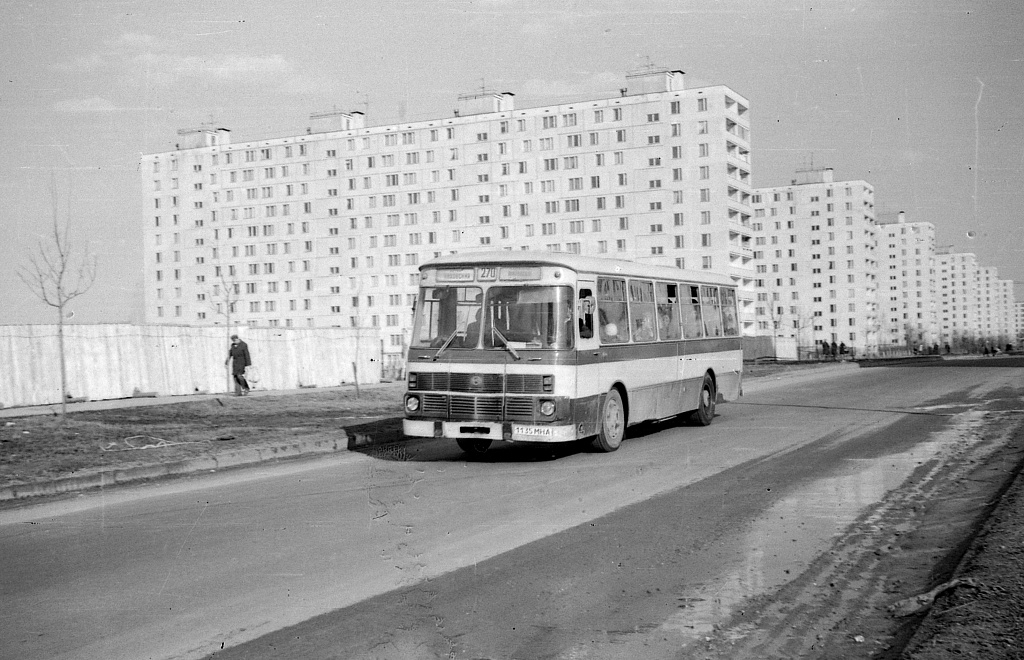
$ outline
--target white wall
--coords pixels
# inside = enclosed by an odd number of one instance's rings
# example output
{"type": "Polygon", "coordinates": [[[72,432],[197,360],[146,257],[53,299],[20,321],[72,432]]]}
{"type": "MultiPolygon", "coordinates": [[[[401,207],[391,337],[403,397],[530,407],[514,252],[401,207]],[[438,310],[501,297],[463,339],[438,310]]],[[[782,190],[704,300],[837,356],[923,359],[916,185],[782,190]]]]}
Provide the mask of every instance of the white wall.
{"type": "MultiPolygon", "coordinates": [[[[135,390],[167,395],[228,391],[231,387],[225,361],[229,343],[224,327],[111,324],[107,325],[70,325],[64,326],[69,395],[94,400],[131,397],[135,390]]],[[[357,330],[350,328],[242,328],[237,332],[247,344],[261,379],[254,389],[293,389],[304,386],[334,386],[355,381],[352,362],[356,360],[357,330]]],[[[14,325],[0,327],[0,404],[7,407],[58,403],[60,399],[60,374],[57,325],[14,325]]],[[[381,343],[378,329],[359,329],[359,383],[379,382],[381,375],[381,343]]]]}

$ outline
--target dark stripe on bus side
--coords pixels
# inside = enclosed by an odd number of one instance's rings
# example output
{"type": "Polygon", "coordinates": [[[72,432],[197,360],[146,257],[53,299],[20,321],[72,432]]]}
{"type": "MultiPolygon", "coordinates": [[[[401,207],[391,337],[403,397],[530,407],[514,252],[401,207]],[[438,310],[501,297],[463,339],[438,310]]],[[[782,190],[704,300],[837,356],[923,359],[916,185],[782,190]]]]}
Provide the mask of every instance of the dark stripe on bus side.
{"type": "Polygon", "coordinates": [[[582,365],[681,356],[736,350],[741,350],[742,346],[740,337],[721,338],[667,342],[659,342],[655,344],[634,344],[608,345],[588,350],[580,350],[578,364],[582,365]]]}
{"type": "Polygon", "coordinates": [[[432,359],[437,349],[424,349],[410,348],[407,368],[414,370],[416,365],[433,363],[442,364],[486,364],[555,365],[592,364],[643,359],[693,355],[742,349],[741,337],[725,337],[630,344],[603,345],[595,348],[556,351],[546,350],[515,349],[521,360],[516,360],[507,350],[493,349],[449,349],[443,352],[436,361],[432,359]]]}

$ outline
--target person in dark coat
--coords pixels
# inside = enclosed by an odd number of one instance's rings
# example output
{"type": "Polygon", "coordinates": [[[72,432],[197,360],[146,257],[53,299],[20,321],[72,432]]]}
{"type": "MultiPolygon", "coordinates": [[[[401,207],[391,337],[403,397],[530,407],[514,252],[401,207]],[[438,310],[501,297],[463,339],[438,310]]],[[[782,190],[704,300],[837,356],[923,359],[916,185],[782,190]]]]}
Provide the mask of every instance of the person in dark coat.
{"type": "Polygon", "coordinates": [[[236,335],[232,335],[228,356],[225,362],[226,366],[230,361],[232,365],[232,373],[235,384],[235,392],[236,396],[241,396],[249,393],[249,386],[245,376],[245,368],[252,365],[247,344],[236,335]]]}

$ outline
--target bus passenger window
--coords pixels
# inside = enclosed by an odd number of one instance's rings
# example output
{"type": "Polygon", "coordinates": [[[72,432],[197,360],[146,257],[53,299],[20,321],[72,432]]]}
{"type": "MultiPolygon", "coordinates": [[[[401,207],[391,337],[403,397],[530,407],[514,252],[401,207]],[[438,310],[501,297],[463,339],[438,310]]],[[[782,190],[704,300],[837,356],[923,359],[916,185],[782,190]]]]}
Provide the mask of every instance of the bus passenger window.
{"type": "Polygon", "coordinates": [[[630,280],[629,285],[630,316],[633,321],[632,338],[634,342],[647,342],[656,340],[654,291],[652,282],[630,280]]]}
{"type": "Polygon", "coordinates": [[[629,341],[629,333],[626,297],[626,284],[624,280],[607,278],[598,278],[598,318],[601,343],[624,343],[629,341]]]}
{"type": "Polygon", "coordinates": [[[737,316],[736,299],[735,290],[723,288],[721,289],[722,305],[722,313],[724,332],[725,336],[739,336],[739,325],[737,316]]]}
{"type": "Polygon", "coordinates": [[[678,285],[669,283],[660,282],[656,284],[656,294],[659,338],[663,340],[676,340],[681,338],[680,320],[678,309],[678,285]]]}
{"type": "Polygon", "coordinates": [[[706,335],[710,337],[721,337],[723,333],[721,310],[718,287],[705,285],[700,287],[703,318],[706,335]]]}
{"type": "Polygon", "coordinates": [[[683,288],[684,295],[682,299],[682,319],[683,337],[686,339],[700,338],[704,336],[701,314],[701,310],[699,290],[699,286],[684,285],[683,288]]]}

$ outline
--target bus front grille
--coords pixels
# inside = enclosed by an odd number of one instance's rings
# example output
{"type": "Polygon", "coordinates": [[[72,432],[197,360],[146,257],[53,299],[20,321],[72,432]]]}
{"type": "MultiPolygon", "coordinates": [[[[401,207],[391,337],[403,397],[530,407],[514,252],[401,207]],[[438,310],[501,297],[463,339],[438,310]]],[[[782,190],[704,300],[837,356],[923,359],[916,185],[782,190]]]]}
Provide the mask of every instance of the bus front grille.
{"type": "Polygon", "coordinates": [[[421,406],[421,414],[433,417],[448,418],[448,396],[441,394],[427,394],[422,397],[421,406]]]}
{"type": "Polygon", "coordinates": [[[499,421],[501,418],[502,398],[494,397],[452,396],[450,402],[450,417],[458,419],[467,419],[499,421]]]}
{"type": "Polygon", "coordinates": [[[543,376],[531,374],[507,374],[506,379],[505,389],[507,393],[526,394],[534,393],[538,394],[543,392],[543,376]]]}
{"type": "Polygon", "coordinates": [[[423,391],[445,391],[449,390],[449,374],[437,372],[422,372],[416,374],[415,388],[410,388],[423,391]]]}
{"type": "Polygon", "coordinates": [[[451,373],[450,391],[457,392],[492,393],[501,393],[503,389],[502,374],[475,374],[453,373],[451,373]]]}
{"type": "Polygon", "coordinates": [[[506,408],[506,419],[513,421],[533,421],[535,408],[534,399],[525,397],[508,397],[505,402],[506,408]]]}

